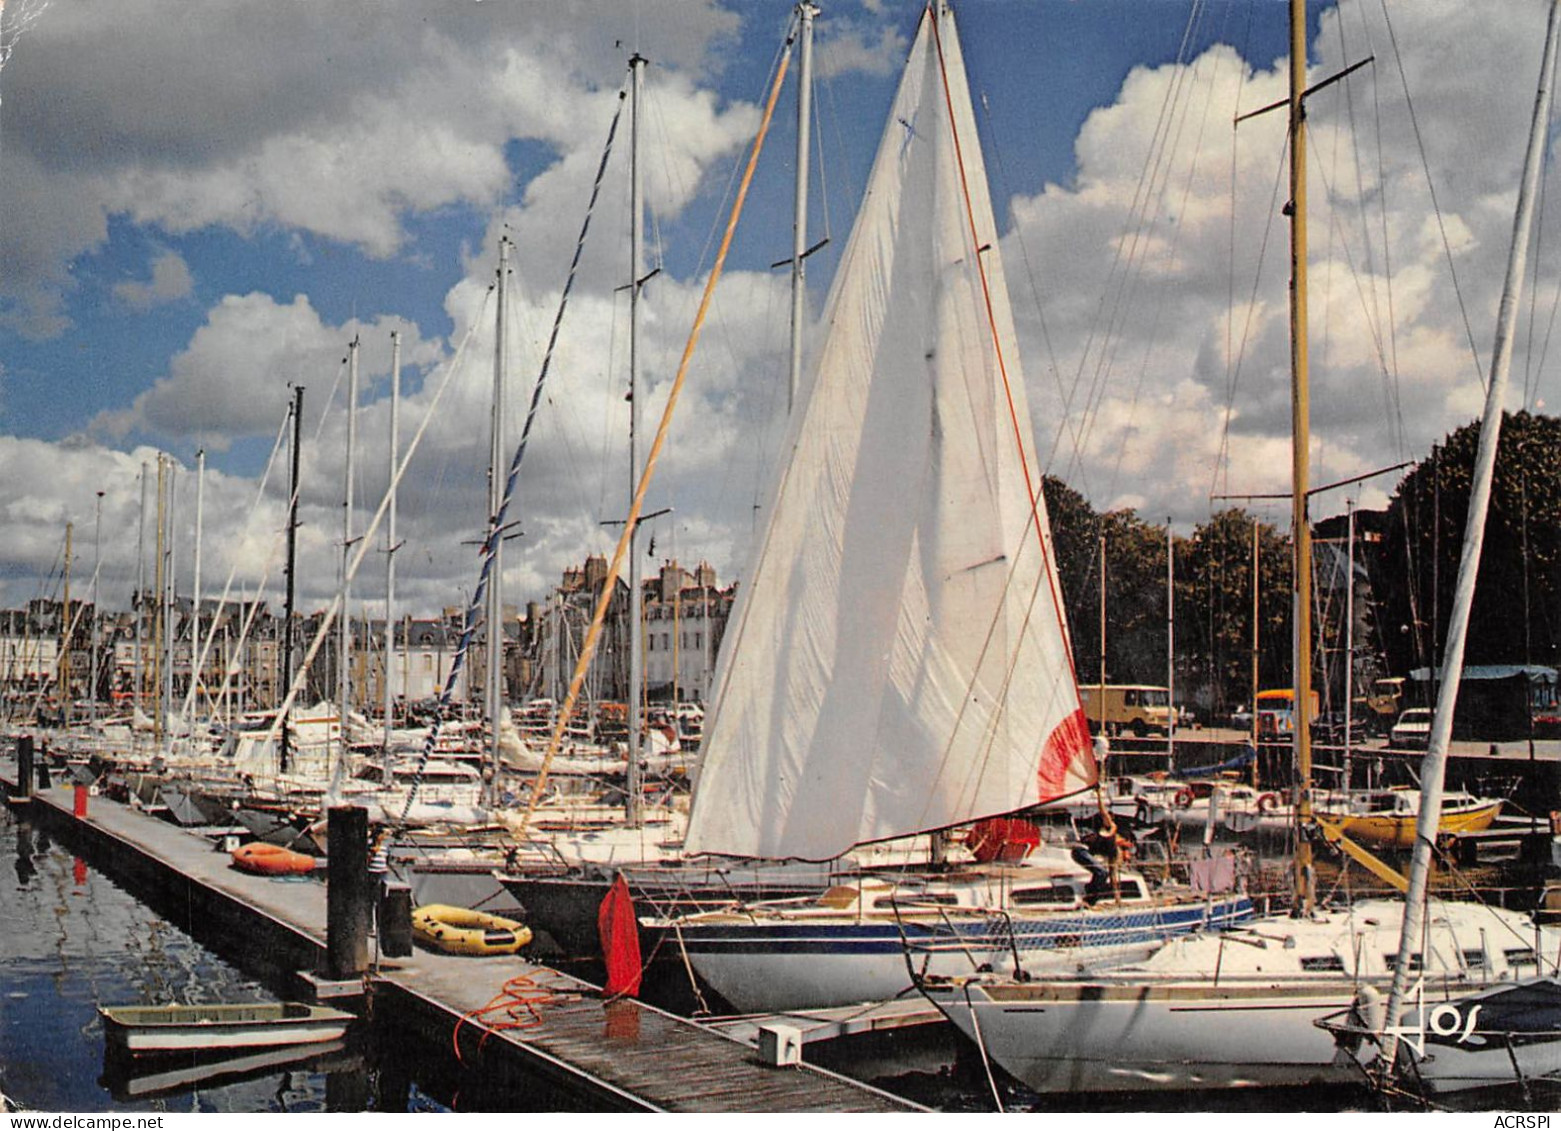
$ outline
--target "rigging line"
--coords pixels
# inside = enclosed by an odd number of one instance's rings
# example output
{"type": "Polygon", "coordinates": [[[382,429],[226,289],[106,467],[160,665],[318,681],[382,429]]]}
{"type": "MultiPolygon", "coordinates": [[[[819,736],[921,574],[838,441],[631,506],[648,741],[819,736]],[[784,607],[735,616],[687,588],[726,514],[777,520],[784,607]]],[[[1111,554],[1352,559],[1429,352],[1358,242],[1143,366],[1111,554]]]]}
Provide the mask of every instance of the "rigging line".
{"type": "MultiPolygon", "coordinates": [[[[788,19],[788,28],[785,40],[772,58],[771,69],[766,80],[772,80],[777,71],[788,67],[793,41],[801,25],[794,12],[788,19]]],[[[704,266],[722,228],[718,219],[708,230],[693,274],[696,278],[704,266]]],[[[734,186],[738,184],[743,167],[741,163],[734,163],[731,167],[719,207],[723,210],[733,198],[734,186]]]]}
{"type": "MultiPolygon", "coordinates": [[[[220,595],[212,613],[206,640],[198,658],[196,672],[205,671],[223,612],[226,607],[238,569],[239,559],[235,557],[220,595]]],[[[255,497],[249,512],[252,518],[264,498],[270,475],[286,441],[291,411],[290,407],[283,412],[277,437],[257,485],[255,497]]],[[[260,586],[263,590],[265,577],[283,532],[279,530],[273,534],[271,555],[261,576],[260,586]]],[[[196,679],[192,679],[184,706],[185,713],[190,714],[194,703],[196,679]]],[[[221,690],[226,691],[230,677],[226,665],[221,690]]],[[[241,636],[235,647],[242,648],[245,638],[241,636]]]]}
{"type": "MultiPolygon", "coordinates": [[[[1224,353],[1226,400],[1210,492],[1210,505],[1212,510],[1212,495],[1222,490],[1229,491],[1229,463],[1227,458],[1230,416],[1231,411],[1230,392],[1234,385],[1236,288],[1236,224],[1239,175],[1239,122],[1242,116],[1241,99],[1243,91],[1244,67],[1238,65],[1235,75],[1228,189],[1230,205],[1227,211],[1227,303],[1225,315],[1225,346],[1224,353]]],[[[1250,43],[1251,8],[1248,4],[1248,43],[1250,43]]],[[[1245,58],[1245,48],[1238,57],[1245,58]]]]}
{"type": "MultiPolygon", "coordinates": [[[[424,769],[434,753],[438,732],[473,638],[480,612],[484,607],[496,555],[505,527],[505,521],[541,402],[562,325],[602,185],[627,92],[627,79],[620,91],[581,227],[532,394],[521,435],[510,463],[498,511],[489,516],[488,529],[482,550],[483,562],[466,614],[464,626],[420,759],[417,770],[403,806],[400,822],[405,823],[420,787],[424,769]]],[[[497,735],[500,720],[496,718],[489,721],[497,735]]],[[[501,626],[489,625],[488,632],[498,631],[501,626]]]]}
{"type": "Polygon", "coordinates": [[[789,34],[779,61],[757,133],[733,201],[733,205],[687,341],[620,536],[563,705],[556,718],[542,765],[534,782],[524,814],[515,830],[517,836],[523,835],[536,808],[585,679],[630,540],[637,523],[684,384],[701,331],[723,269],[790,61],[794,35],[789,34]]]}
{"type": "MultiPolygon", "coordinates": [[[[819,147],[819,164],[821,168],[826,164],[823,143],[825,135],[823,128],[824,120],[821,104],[827,98],[832,112],[827,120],[833,126],[832,135],[837,154],[848,154],[851,148],[846,141],[840,124],[846,117],[840,112],[833,77],[822,73],[827,69],[821,66],[815,66],[816,81],[824,97],[814,101],[820,127],[816,134],[819,147]]],[[[843,196],[848,200],[860,198],[861,193],[850,172],[850,163],[843,156],[836,160],[835,165],[843,179],[843,196]]],[[[823,191],[823,182],[821,173],[821,204],[825,214],[826,227],[830,226],[829,202],[823,191]]],[[[815,52],[819,49],[816,41],[815,52]]]]}
{"type": "MultiPolygon", "coordinates": [[[[1106,315],[1108,301],[1117,286],[1116,279],[1130,241],[1126,239],[1118,239],[1114,244],[1112,261],[1108,266],[1101,292],[1082,347],[1067,398],[1069,404],[1076,403],[1078,389],[1089,367],[1097,336],[1105,339],[1115,322],[1114,314],[1108,321],[1104,329],[1101,322],[1106,315]]],[[[1160,115],[1151,134],[1150,153],[1140,171],[1128,212],[1129,222],[1135,224],[1147,174],[1164,116],[1166,102],[1162,100],[1160,115]]],[[[1085,396],[1085,420],[1089,420],[1093,393],[1085,396]]],[[[1059,448],[1061,441],[1060,428],[1052,448],[1059,448]]],[[[1093,426],[1086,423],[1087,430],[1093,426]]],[[[1103,352],[1106,345],[1100,347],[1103,352]]]]}
{"type": "Polygon", "coordinates": [[[1274,219],[1280,212],[1275,206],[1285,183],[1285,161],[1275,162],[1275,176],[1258,254],[1239,347],[1232,371],[1224,408],[1220,442],[1211,484],[1211,496],[1215,493],[1212,488],[1219,475],[1219,467],[1228,463],[1230,452],[1230,433],[1235,414],[1234,406],[1244,368],[1247,348],[1251,341],[1253,324],[1257,316],[1258,302],[1266,256],[1275,225],[1274,219]]]}
{"type": "MultiPolygon", "coordinates": [[[[1351,276],[1356,281],[1356,290],[1363,313],[1371,314],[1366,290],[1361,284],[1361,272],[1354,259],[1347,240],[1343,240],[1341,244],[1351,276]]],[[[1374,320],[1367,318],[1370,329],[1370,337],[1383,377],[1389,377],[1388,361],[1380,334],[1380,328],[1374,320]]],[[[1323,183],[1325,196],[1331,203],[1337,195],[1326,173],[1319,164],[1316,171],[1323,183]]],[[[1342,236],[1342,227],[1338,224],[1336,212],[1330,212],[1329,230],[1331,235],[1337,229],[1342,236]]]]}
{"type": "MultiPolygon", "coordinates": [[[[1553,298],[1550,313],[1540,351],[1540,355],[1535,367],[1536,374],[1543,374],[1557,318],[1558,309],[1561,309],[1561,287],[1554,287],[1553,292],[1553,298]]],[[[1525,406],[1537,412],[1535,407],[1526,403],[1525,406]]],[[[1539,379],[1536,375],[1536,387],[1539,379]]]]}
{"type": "MultiPolygon", "coordinates": [[[[987,95],[982,93],[979,102],[987,123],[987,133],[992,140],[988,148],[996,160],[999,183],[1009,202],[1010,235],[1019,246],[1025,276],[1032,298],[1048,361],[1047,374],[1056,386],[1062,402],[1062,416],[1066,417],[1072,414],[1072,398],[1069,390],[1064,386],[1055,348],[1041,298],[1033,260],[1013,203],[1014,194],[1003,157],[1003,147],[997,143],[997,134],[987,95]]],[[[1057,442],[1052,451],[1042,463],[1043,474],[1056,457],[1057,442]]]]}
{"type": "Polygon", "coordinates": [[[1442,242],[1443,249],[1462,320],[1474,370],[1483,390],[1486,383],[1486,377],[1470,322],[1467,308],[1457,274],[1456,267],[1444,215],[1437,196],[1423,137],[1396,36],[1387,8],[1386,0],[1380,0],[1382,12],[1392,48],[1421,162],[1442,242]]]}
{"type": "MultiPolygon", "coordinates": [[[[370,551],[381,520],[388,509],[390,499],[399,487],[407,469],[435,415],[435,410],[458,372],[466,350],[483,318],[494,291],[491,287],[485,294],[477,315],[460,344],[430,402],[425,416],[406,448],[377,511],[364,531],[359,536],[359,547],[347,570],[348,581],[352,580],[363,559],[370,551]]],[[[291,686],[287,690],[265,739],[267,744],[274,744],[293,704],[309,678],[311,664],[329,634],[335,618],[341,610],[340,594],[337,593],[321,617],[317,633],[302,661],[291,686]]]]}
{"type": "MultiPolygon", "coordinates": [[[[1530,290],[1530,313],[1527,346],[1525,352],[1525,375],[1523,405],[1526,409],[1531,406],[1536,385],[1543,368],[1556,318],[1558,303],[1561,303],[1561,288],[1554,291],[1549,319],[1538,360],[1534,357],[1533,338],[1538,317],[1537,310],[1546,205],[1548,199],[1549,167],[1547,163],[1540,179],[1540,190],[1530,290]]],[[[1550,127],[1556,117],[1553,106],[1545,137],[1550,137],[1550,127]]]]}
{"type": "MultiPolygon", "coordinates": [[[[1139,398],[1148,375],[1151,357],[1158,340],[1158,333],[1166,302],[1166,289],[1161,287],[1141,363],[1129,403],[1130,419],[1137,414],[1139,398]]],[[[1196,177],[1199,157],[1202,151],[1204,137],[1213,103],[1214,82],[1211,76],[1202,115],[1183,187],[1178,216],[1185,217],[1193,182],[1196,177]]],[[[1177,222],[1166,252],[1167,276],[1174,275],[1185,224],[1177,222]]],[[[1108,494],[1114,493],[1126,451],[1126,444],[1118,448],[1111,477],[1108,481],[1108,494]]],[[[1171,149],[1177,149],[1191,107],[1190,95],[1180,119],[1171,149]]],[[[1194,64],[1189,82],[1196,76],[1198,64],[1194,64]]],[[[1168,165],[1166,189],[1169,188],[1170,169],[1168,165]]]]}
{"type": "MultiPolygon", "coordinates": [[[[820,201],[820,210],[824,230],[821,237],[822,243],[826,246],[832,241],[832,231],[825,157],[822,143],[823,133],[823,124],[820,107],[820,101],[815,95],[808,100],[812,116],[812,136],[815,150],[814,164],[818,172],[817,179],[820,201]]],[[[816,75],[810,78],[813,83],[813,91],[817,91],[819,84],[816,75]]],[[[818,40],[815,34],[814,52],[818,54],[818,40]]]]}
{"type": "MultiPolygon", "coordinates": [[[[1384,354],[1381,291],[1385,282],[1391,293],[1391,274],[1380,282],[1376,268],[1372,228],[1367,213],[1367,197],[1360,151],[1360,135],[1354,96],[1354,83],[1343,83],[1343,91],[1349,128],[1362,242],[1365,253],[1365,274],[1370,283],[1369,320],[1377,336],[1379,356],[1384,354]]],[[[1389,367],[1389,357],[1394,347],[1390,341],[1386,356],[1382,356],[1385,419],[1395,423],[1399,454],[1403,455],[1403,423],[1395,370],[1389,367]]],[[[1377,70],[1373,65],[1370,77],[1373,92],[1374,134],[1377,141],[1379,162],[1381,155],[1381,116],[1378,92],[1377,70]]],[[[1351,56],[1345,30],[1345,20],[1341,17],[1337,22],[1340,56],[1347,59],[1351,56]]],[[[1364,12],[1359,12],[1366,45],[1364,57],[1375,58],[1375,51],[1364,12]]],[[[1381,179],[1379,166],[1379,187],[1383,195],[1382,201],[1384,258],[1388,255],[1387,247],[1385,185],[1381,179]]]]}
{"type": "MultiPolygon", "coordinates": [[[[1156,225],[1151,217],[1152,200],[1159,194],[1160,169],[1168,166],[1170,124],[1181,101],[1181,88],[1188,80],[1187,69],[1183,65],[1202,1],[1194,0],[1176,57],[1177,66],[1153,127],[1146,162],[1141,170],[1129,210],[1131,236],[1119,243],[1104,285],[1101,306],[1086,342],[1074,384],[1081,382],[1088,365],[1089,352],[1098,331],[1101,343],[1084,409],[1084,431],[1091,431],[1104,400],[1105,388],[1113,363],[1119,327],[1125,323],[1129,300],[1142,273],[1140,248],[1156,225]],[[1107,314],[1104,329],[1098,324],[1102,309],[1107,314]]],[[[1064,421],[1061,427],[1073,428],[1073,423],[1064,421]]]]}
{"type": "MultiPolygon", "coordinates": [[[[968,229],[970,254],[980,283],[992,348],[1003,388],[1008,414],[1023,475],[1028,504],[1040,543],[1045,574],[1049,582],[1057,620],[1064,642],[1068,639],[1065,613],[1045,532],[1044,505],[1031,466],[1033,455],[1025,441],[1024,429],[1031,426],[1028,420],[1021,422],[1018,417],[985,262],[982,254],[983,244],[977,225],[967,169],[954,107],[938,19],[929,8],[924,18],[930,19],[932,39],[936,49],[944,102],[968,229]]],[[[1070,671],[1076,679],[1072,651],[1070,647],[1066,651],[1070,671]]],[[[1075,707],[1082,710],[1075,688],[1075,707]]]]}
{"type": "MultiPolygon", "coordinates": [[[[1387,307],[1386,323],[1390,378],[1384,389],[1388,418],[1396,423],[1397,455],[1402,459],[1408,452],[1407,431],[1404,424],[1397,352],[1396,306],[1392,252],[1389,230],[1389,187],[1383,142],[1381,92],[1377,67],[1372,67],[1370,77],[1373,102],[1374,136],[1377,163],[1376,178],[1381,198],[1378,217],[1383,258],[1383,289],[1386,293],[1387,307]]],[[[1374,57],[1375,49],[1362,9],[1361,22],[1367,36],[1367,43],[1374,57]]]]}

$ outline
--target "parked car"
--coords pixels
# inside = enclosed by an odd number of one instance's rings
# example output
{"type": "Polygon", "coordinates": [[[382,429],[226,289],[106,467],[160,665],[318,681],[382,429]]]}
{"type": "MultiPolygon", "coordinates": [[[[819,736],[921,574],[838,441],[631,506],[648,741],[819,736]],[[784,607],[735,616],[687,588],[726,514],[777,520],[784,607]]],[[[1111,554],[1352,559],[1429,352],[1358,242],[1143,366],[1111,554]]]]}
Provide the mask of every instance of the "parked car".
{"type": "Polygon", "coordinates": [[[1432,711],[1427,708],[1408,708],[1401,713],[1389,733],[1389,744],[1394,747],[1402,748],[1423,749],[1428,747],[1432,720],[1432,711]]]}

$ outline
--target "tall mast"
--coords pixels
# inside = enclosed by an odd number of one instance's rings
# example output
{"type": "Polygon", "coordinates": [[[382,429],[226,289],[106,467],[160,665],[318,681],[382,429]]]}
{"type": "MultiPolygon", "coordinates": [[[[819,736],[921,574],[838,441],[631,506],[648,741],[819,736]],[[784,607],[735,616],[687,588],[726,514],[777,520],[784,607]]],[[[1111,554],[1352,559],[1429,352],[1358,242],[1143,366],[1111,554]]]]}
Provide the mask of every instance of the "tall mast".
{"type": "Polygon", "coordinates": [[[1345,642],[1343,787],[1346,794],[1352,786],[1352,757],[1351,748],[1353,735],[1354,659],[1353,625],[1354,619],[1354,568],[1355,524],[1353,499],[1347,499],[1347,550],[1346,557],[1345,642]]]}
{"type": "Polygon", "coordinates": [[[73,524],[68,522],[66,528],[63,567],[63,599],[62,634],[58,681],[60,692],[62,725],[68,727],[71,714],[71,697],[70,647],[72,635],[72,621],[70,607],[70,577],[72,561],[72,546],[73,524]]]}
{"type": "Polygon", "coordinates": [[[788,415],[792,410],[800,383],[806,298],[805,269],[808,205],[811,116],[811,85],[813,21],[819,9],[808,0],[801,0],[796,9],[800,25],[797,118],[796,170],[791,268],[792,286],[791,292],[790,357],[788,389],[788,415]]]}
{"type": "Polygon", "coordinates": [[[1107,656],[1106,648],[1107,632],[1107,599],[1106,595],[1107,577],[1106,552],[1106,536],[1103,532],[1099,536],[1099,639],[1100,643],[1099,666],[1098,699],[1096,705],[1098,733],[1103,736],[1106,734],[1106,706],[1107,656]]]}
{"type": "Polygon", "coordinates": [[[1170,518],[1168,515],[1166,536],[1167,558],[1167,662],[1168,666],[1167,739],[1167,769],[1174,767],[1174,748],[1177,717],[1175,689],[1174,580],[1174,537],[1170,518]]]}
{"type": "MultiPolygon", "coordinates": [[[[1529,243],[1536,185],[1542,168],[1561,15],[1561,0],[1552,2],[1502,298],[1500,302],[1487,395],[1470,491],[1466,524],[1428,749],[1421,766],[1421,805],[1406,894],[1400,945],[1385,1017],[1392,1026],[1402,1011],[1409,986],[1409,956],[1419,951],[1432,853],[1440,824],[1446,760],[1461,677],[1468,625],[1482,549],[1500,433],[1518,303],[1529,243]]],[[[1396,1041],[1385,1049],[1385,1058],[1392,1063],[1396,1041]]]]}
{"type": "Polygon", "coordinates": [[[338,631],[337,711],[338,715],[337,773],[346,768],[348,755],[348,729],[351,693],[351,620],[349,604],[350,592],[350,563],[353,540],[352,527],[354,461],[356,444],[356,413],[358,398],[359,337],[357,333],[349,344],[348,369],[346,458],[344,471],[340,593],[340,610],[337,623],[338,631]]]}
{"type": "MultiPolygon", "coordinates": [[[[1289,102],[1291,259],[1292,478],[1292,509],[1294,560],[1292,589],[1294,629],[1293,668],[1294,763],[1297,788],[1295,810],[1297,824],[1304,829],[1311,819],[1311,655],[1312,551],[1308,509],[1309,489],[1309,404],[1307,288],[1306,167],[1304,94],[1306,67],[1305,0],[1290,0],[1290,98],[1289,102]]],[[[1298,914],[1311,913],[1313,862],[1310,841],[1297,836],[1294,864],[1298,914]]]]}
{"type": "MultiPolygon", "coordinates": [[[[640,162],[641,112],[645,59],[637,53],[630,59],[631,83],[631,163],[629,386],[630,419],[628,496],[632,502],[639,478],[640,395],[638,390],[639,308],[643,254],[643,180],[640,162]]],[[[637,520],[628,532],[629,640],[628,744],[626,792],[626,816],[631,825],[641,824],[643,783],[640,766],[642,747],[643,626],[641,568],[637,550],[637,520]]]]}
{"type": "Polygon", "coordinates": [[[157,464],[157,500],[156,513],[154,583],[157,590],[152,638],[154,710],[154,737],[160,747],[164,737],[165,718],[162,698],[164,649],[163,645],[166,620],[165,557],[166,510],[165,506],[166,458],[159,452],[157,464]]]}
{"type": "Polygon", "coordinates": [[[163,631],[160,645],[163,668],[160,716],[166,737],[172,737],[167,728],[172,718],[173,708],[174,660],[176,569],[176,502],[177,466],[172,456],[165,456],[167,467],[167,503],[164,521],[166,529],[165,561],[163,581],[163,631]]]}
{"type": "Polygon", "coordinates": [[[1258,698],[1260,675],[1260,578],[1259,523],[1254,515],[1252,527],[1252,600],[1251,663],[1251,727],[1253,758],[1252,776],[1254,787],[1258,782],[1259,768],[1258,747],[1259,739],[1258,716],[1258,698]]]}
{"type": "Polygon", "coordinates": [[[197,474],[195,536],[192,588],[191,675],[186,711],[193,717],[193,709],[196,705],[197,690],[201,683],[202,656],[200,622],[201,602],[201,560],[203,533],[203,518],[205,455],[204,448],[197,451],[197,474]]]}
{"type": "Polygon", "coordinates": [[[398,547],[396,533],[397,511],[397,495],[396,476],[399,453],[398,415],[399,411],[401,348],[400,331],[392,331],[391,400],[389,418],[389,458],[390,476],[389,497],[386,521],[386,590],[383,676],[384,742],[388,768],[394,717],[394,690],[392,680],[392,660],[395,654],[394,635],[395,554],[398,547]]]}
{"type": "Polygon", "coordinates": [[[490,495],[489,502],[491,557],[486,610],[487,663],[484,704],[490,728],[489,749],[490,768],[489,799],[497,795],[497,783],[503,680],[502,666],[503,648],[502,533],[497,527],[503,501],[504,451],[503,423],[504,415],[504,378],[506,366],[506,295],[510,242],[506,235],[500,239],[496,292],[497,304],[489,476],[490,495]]]}
{"type": "Polygon", "coordinates": [[[132,725],[135,712],[142,709],[142,697],[144,690],[144,632],[143,623],[145,612],[145,553],[147,502],[147,494],[149,487],[149,465],[143,460],[141,467],[141,492],[137,550],[136,606],[134,648],[132,711],[132,725]]]}
{"type": "Polygon", "coordinates": [[[91,634],[89,707],[91,719],[95,724],[98,714],[99,661],[100,651],[99,601],[99,582],[101,563],[101,516],[104,491],[98,490],[96,496],[94,543],[94,568],[91,588],[92,618],[90,629],[91,634]]]}
{"type": "MultiPolygon", "coordinates": [[[[287,523],[282,671],[280,690],[283,702],[291,686],[294,654],[294,619],[296,588],[296,539],[298,524],[298,503],[300,480],[302,409],[304,386],[294,387],[293,425],[289,503],[287,523]]],[[[290,732],[284,717],[280,731],[280,751],[279,770],[286,773],[290,760],[290,732]]]]}

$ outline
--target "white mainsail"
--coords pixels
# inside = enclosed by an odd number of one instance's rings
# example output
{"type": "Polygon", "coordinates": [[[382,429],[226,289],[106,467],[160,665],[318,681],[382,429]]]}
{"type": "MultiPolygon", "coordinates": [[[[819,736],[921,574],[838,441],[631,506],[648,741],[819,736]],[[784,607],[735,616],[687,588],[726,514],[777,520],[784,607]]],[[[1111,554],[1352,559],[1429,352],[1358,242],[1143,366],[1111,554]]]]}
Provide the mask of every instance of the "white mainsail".
{"type": "Polygon", "coordinates": [[[1006,286],[964,68],[950,13],[941,6],[923,17],[831,295],[811,385],[797,413],[759,554],[723,648],[687,844],[689,851],[775,858],[829,859],[858,844],[966,822],[1089,788],[1096,770],[1074,680],[1006,286]]]}

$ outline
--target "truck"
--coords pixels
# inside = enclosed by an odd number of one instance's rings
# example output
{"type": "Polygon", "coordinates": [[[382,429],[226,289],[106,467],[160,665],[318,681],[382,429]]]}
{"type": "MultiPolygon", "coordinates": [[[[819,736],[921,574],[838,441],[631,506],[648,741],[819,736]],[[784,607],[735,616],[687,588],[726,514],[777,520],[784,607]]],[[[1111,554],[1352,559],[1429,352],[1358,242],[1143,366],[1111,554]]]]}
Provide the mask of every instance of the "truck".
{"type": "Polygon", "coordinates": [[[1116,735],[1125,731],[1139,737],[1155,734],[1165,735],[1169,733],[1171,720],[1170,693],[1166,686],[1130,684],[1126,685],[1097,684],[1080,686],[1082,705],[1092,733],[1104,732],[1108,735],[1116,735]]]}
{"type": "MultiPolygon", "coordinates": [[[[1293,735],[1295,728],[1295,694],[1292,688],[1261,690],[1256,693],[1254,707],[1257,717],[1257,731],[1260,739],[1277,740],[1293,735]]],[[[1318,716],[1319,698],[1317,690],[1313,689],[1311,693],[1311,711],[1309,717],[1315,721],[1318,716]]]]}

